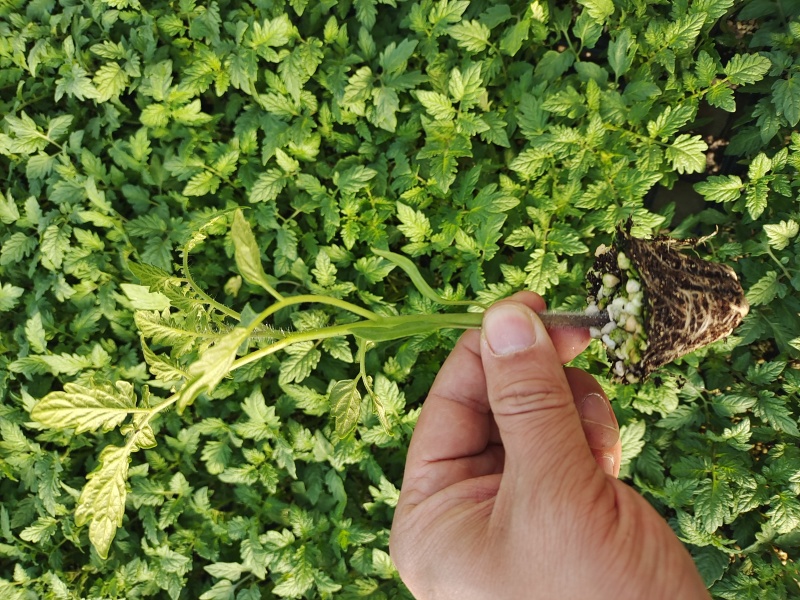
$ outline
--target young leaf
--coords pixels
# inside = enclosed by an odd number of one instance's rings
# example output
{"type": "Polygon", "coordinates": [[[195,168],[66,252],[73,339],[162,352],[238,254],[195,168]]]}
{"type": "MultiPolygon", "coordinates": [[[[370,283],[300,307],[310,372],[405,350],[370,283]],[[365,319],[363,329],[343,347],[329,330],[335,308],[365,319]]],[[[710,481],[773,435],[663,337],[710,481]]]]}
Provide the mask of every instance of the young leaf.
{"type": "Polygon", "coordinates": [[[353,379],[344,380],[338,381],[333,385],[329,394],[329,400],[332,413],[335,419],[335,429],[338,436],[343,438],[350,434],[356,427],[360,413],[361,399],[361,395],[357,386],[358,381],[353,379]]]}
{"type": "Polygon", "coordinates": [[[448,32],[457,42],[459,46],[470,52],[482,52],[489,44],[490,29],[485,25],[476,20],[471,21],[463,21],[448,28],[448,32]]]}
{"type": "Polygon", "coordinates": [[[470,301],[457,301],[445,299],[434,290],[425,280],[413,262],[406,257],[393,252],[372,248],[371,251],[375,254],[389,261],[400,268],[408,275],[418,292],[426,298],[442,305],[480,305],[479,303],[470,301]]]}
{"type": "Polygon", "coordinates": [[[36,403],[31,412],[31,417],[43,425],[54,428],[75,428],[75,434],[98,430],[107,431],[120,425],[128,415],[136,411],[136,398],[131,384],[120,380],[116,385],[116,389],[108,385],[89,388],[73,383],[64,384],[64,391],[52,392],[36,403]]]}
{"type": "Polygon", "coordinates": [[[456,112],[452,105],[451,101],[445,96],[437,92],[422,90],[417,90],[416,94],[419,101],[429,114],[439,121],[452,121],[456,112]]]}
{"type": "Polygon", "coordinates": [[[637,44],[633,41],[630,29],[626,27],[622,29],[618,36],[609,43],[608,52],[608,58],[609,64],[612,68],[616,77],[618,78],[626,73],[630,68],[637,49],[637,44]]]}
{"type": "Polygon", "coordinates": [[[188,368],[189,378],[181,389],[176,404],[177,409],[180,413],[203,392],[212,391],[229,372],[236,356],[237,348],[250,336],[250,331],[243,327],[235,327],[233,330],[215,342],[213,346],[203,351],[199,359],[188,368]]]}
{"type": "Polygon", "coordinates": [[[250,192],[249,199],[250,203],[271,202],[275,200],[288,182],[288,179],[282,171],[277,169],[268,169],[266,172],[262,173],[252,187],[250,192]]]}
{"type": "Polygon", "coordinates": [[[774,271],[768,271],[766,274],[750,287],[746,294],[746,298],[751,306],[766,304],[772,301],[779,292],[785,292],[785,286],[778,281],[778,274],[774,271]]]}
{"type": "Polygon", "coordinates": [[[7,225],[11,225],[20,219],[20,214],[17,206],[9,191],[4,195],[0,194],[0,221],[7,225]]]}
{"type": "Polygon", "coordinates": [[[694,189],[709,201],[721,203],[727,203],[732,202],[738,199],[744,189],[744,185],[740,177],[736,175],[711,176],[705,181],[695,184],[694,189]]]}
{"type": "Polygon", "coordinates": [[[159,292],[150,291],[148,286],[124,283],[119,286],[135,310],[151,310],[162,311],[168,309],[171,305],[169,298],[165,295],[159,292]]]}
{"type": "Polygon", "coordinates": [[[688,134],[680,134],[666,150],[666,157],[672,164],[674,169],[681,174],[685,173],[689,174],[704,171],[706,167],[706,158],[705,154],[708,148],[706,142],[698,135],[692,136],[688,134]]]}
{"type": "Polygon", "coordinates": [[[614,13],[614,5],[612,0],[578,0],[581,5],[585,6],[588,13],[596,22],[600,24],[604,23],[605,19],[614,13]]]}
{"type": "Polygon", "coordinates": [[[773,84],[772,88],[773,94],[772,99],[778,113],[783,115],[786,119],[791,127],[795,127],[800,120],[800,74],[795,73],[787,79],[779,79],[773,84]]]}
{"type": "Polygon", "coordinates": [[[704,481],[698,490],[695,499],[695,512],[706,532],[712,533],[724,524],[730,517],[730,507],[733,502],[733,492],[729,484],[725,480],[717,479],[704,481]]]}
{"type": "Polygon", "coordinates": [[[7,283],[0,285],[0,312],[4,312],[9,311],[16,306],[18,299],[24,294],[24,289],[7,283]]]}
{"type": "Polygon", "coordinates": [[[250,283],[261,286],[267,292],[279,300],[283,298],[276,292],[270,283],[262,265],[260,249],[253,233],[241,210],[236,209],[231,230],[231,236],[234,244],[236,265],[244,279],[250,283]]]}
{"type": "Polygon", "coordinates": [[[294,382],[299,383],[309,376],[318,363],[321,357],[321,353],[315,346],[314,341],[305,341],[296,343],[286,348],[287,357],[281,362],[279,381],[282,384],[290,383],[294,382]]]}
{"type": "Polygon", "coordinates": [[[398,218],[402,224],[397,227],[411,242],[419,243],[427,241],[432,233],[432,229],[428,217],[421,211],[416,211],[410,207],[400,202],[397,202],[398,218]]]}
{"type": "Polygon", "coordinates": [[[792,238],[796,237],[800,231],[800,225],[790,218],[787,222],[782,220],[779,224],[768,224],[764,225],[764,230],[769,241],[770,246],[777,250],[782,250],[788,246],[792,238]]]}
{"type": "Polygon", "coordinates": [[[761,80],[768,71],[772,65],[771,61],[766,57],[758,54],[742,55],[737,54],[733,56],[723,70],[725,74],[734,85],[742,85],[751,84],[761,80]]]}
{"type": "Polygon", "coordinates": [[[660,115],[654,120],[649,122],[647,125],[648,132],[650,136],[655,138],[660,137],[666,138],[670,137],[693,118],[696,112],[697,107],[691,104],[685,104],[674,107],[668,105],[660,115]]]}

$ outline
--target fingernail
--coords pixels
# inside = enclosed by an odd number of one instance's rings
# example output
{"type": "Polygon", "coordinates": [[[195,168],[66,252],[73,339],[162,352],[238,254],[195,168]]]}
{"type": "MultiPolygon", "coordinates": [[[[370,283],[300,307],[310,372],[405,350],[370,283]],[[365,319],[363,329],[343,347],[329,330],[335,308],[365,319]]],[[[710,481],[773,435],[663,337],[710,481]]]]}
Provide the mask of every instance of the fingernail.
{"type": "Polygon", "coordinates": [[[590,448],[597,449],[609,448],[615,445],[619,438],[619,429],[614,415],[607,400],[597,393],[591,393],[583,398],[578,408],[585,435],[590,448]]]}
{"type": "Polygon", "coordinates": [[[600,460],[602,469],[607,475],[614,476],[614,471],[615,461],[613,456],[609,454],[603,454],[600,460]]]}
{"type": "Polygon", "coordinates": [[[536,341],[536,328],[530,313],[525,309],[512,303],[498,305],[488,310],[483,321],[483,330],[484,336],[492,352],[496,355],[508,355],[531,347],[536,341]]]}

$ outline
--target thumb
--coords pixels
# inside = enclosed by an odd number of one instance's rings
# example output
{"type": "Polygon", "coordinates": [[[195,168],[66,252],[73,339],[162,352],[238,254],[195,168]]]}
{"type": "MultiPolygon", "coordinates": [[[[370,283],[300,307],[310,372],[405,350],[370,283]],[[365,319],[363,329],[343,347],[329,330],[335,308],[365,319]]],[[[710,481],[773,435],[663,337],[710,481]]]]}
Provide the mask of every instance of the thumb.
{"type": "Polygon", "coordinates": [[[588,445],[573,398],[572,392],[557,352],[542,322],[533,310],[520,302],[504,301],[489,308],[484,316],[482,329],[481,354],[490,405],[505,449],[506,461],[504,471],[515,481],[525,483],[546,481],[552,472],[559,473],[559,481],[567,472],[572,477],[592,477],[597,469],[588,445]]]}

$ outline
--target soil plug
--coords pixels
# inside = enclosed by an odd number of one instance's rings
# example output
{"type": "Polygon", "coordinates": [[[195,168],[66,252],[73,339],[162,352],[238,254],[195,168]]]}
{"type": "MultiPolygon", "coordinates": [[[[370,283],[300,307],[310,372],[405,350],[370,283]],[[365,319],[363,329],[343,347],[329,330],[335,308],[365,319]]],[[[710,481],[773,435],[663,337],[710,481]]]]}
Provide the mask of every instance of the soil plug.
{"type": "Polygon", "coordinates": [[[589,328],[593,337],[601,339],[606,347],[614,378],[619,381],[633,383],[644,379],[657,368],[697,349],[729,335],[748,313],[749,307],[735,272],[727,265],[712,262],[682,253],[681,249],[693,246],[691,242],[662,237],[647,240],[631,237],[629,225],[619,228],[611,247],[602,245],[596,250],[593,268],[588,274],[589,302],[588,314],[599,313],[608,316],[605,325],[589,328]]]}

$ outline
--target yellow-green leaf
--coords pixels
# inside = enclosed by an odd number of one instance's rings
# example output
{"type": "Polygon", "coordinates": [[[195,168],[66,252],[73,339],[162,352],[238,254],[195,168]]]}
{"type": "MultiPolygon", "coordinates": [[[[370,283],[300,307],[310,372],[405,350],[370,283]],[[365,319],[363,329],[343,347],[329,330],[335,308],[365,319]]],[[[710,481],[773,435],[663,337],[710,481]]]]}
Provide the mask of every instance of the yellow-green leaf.
{"type": "Polygon", "coordinates": [[[136,410],[136,399],[132,385],[128,382],[118,381],[115,388],[107,386],[89,388],[75,383],[65,383],[63,391],[53,392],[47,395],[35,405],[31,412],[31,417],[38,422],[51,428],[74,428],[76,433],[99,430],[107,431],[120,425],[128,415],[136,410]]]}
{"type": "Polygon", "coordinates": [[[243,278],[250,283],[261,286],[272,295],[274,291],[270,284],[262,265],[260,251],[257,242],[248,222],[244,217],[242,211],[237,209],[234,214],[231,235],[234,246],[236,264],[243,278]]]}
{"type": "Polygon", "coordinates": [[[79,527],[89,522],[89,538],[101,558],[107,558],[109,549],[118,527],[122,525],[127,492],[126,483],[132,446],[121,447],[109,445],[99,454],[100,466],[88,475],[88,481],[79,498],[75,513],[75,522],[79,527]]]}
{"type": "Polygon", "coordinates": [[[190,366],[188,372],[190,377],[182,389],[176,404],[177,409],[180,413],[202,393],[213,390],[229,372],[236,356],[237,349],[248,337],[250,333],[247,328],[237,327],[221,338],[212,346],[204,351],[198,360],[190,366]]]}

